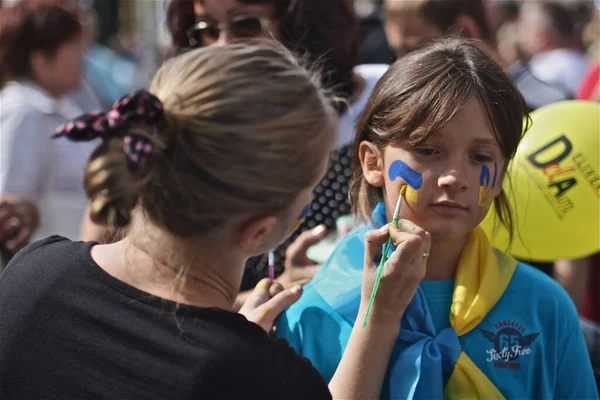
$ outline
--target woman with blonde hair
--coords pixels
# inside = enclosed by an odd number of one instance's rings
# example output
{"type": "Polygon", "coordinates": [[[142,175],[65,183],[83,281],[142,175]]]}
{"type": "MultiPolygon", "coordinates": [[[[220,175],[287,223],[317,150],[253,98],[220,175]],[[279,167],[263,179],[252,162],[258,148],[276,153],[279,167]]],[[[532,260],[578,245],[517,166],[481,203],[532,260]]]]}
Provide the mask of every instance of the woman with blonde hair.
{"type": "MultiPolygon", "coordinates": [[[[261,283],[238,314],[232,311],[247,258],[272,248],[289,236],[312,197],[312,192],[325,170],[337,123],[337,115],[317,76],[302,68],[289,53],[269,47],[231,45],[194,50],[167,62],[155,76],[149,91],[137,91],[117,102],[109,113],[86,114],[58,129],[57,140],[87,141],[99,137],[103,142],[92,155],[85,173],[85,187],[90,200],[91,218],[97,223],[124,229],[124,239],[112,244],[74,242],[56,235],[28,246],[13,259],[0,279],[0,395],[3,399],[84,398],[320,399],[332,397],[325,382],[307,360],[297,355],[285,341],[273,341],[268,336],[277,314],[300,297],[303,289],[297,285],[270,298],[268,280],[261,283]]],[[[388,322],[399,317],[425,271],[419,266],[408,266],[400,260],[391,260],[385,273],[393,284],[382,283],[368,328],[357,327],[330,390],[336,398],[377,398],[397,328],[388,322]]],[[[373,258],[389,235],[412,257],[419,247],[393,229],[383,229],[367,234],[364,288],[372,288],[375,279],[373,258]]]]}

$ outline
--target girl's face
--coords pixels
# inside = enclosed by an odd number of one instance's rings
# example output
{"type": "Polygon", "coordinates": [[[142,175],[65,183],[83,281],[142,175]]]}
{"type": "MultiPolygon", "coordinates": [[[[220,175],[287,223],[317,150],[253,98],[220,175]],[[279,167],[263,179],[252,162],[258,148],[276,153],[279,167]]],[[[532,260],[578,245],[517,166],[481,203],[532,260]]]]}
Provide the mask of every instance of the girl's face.
{"type": "Polygon", "coordinates": [[[410,186],[401,209],[401,218],[408,219],[431,233],[433,237],[448,238],[456,238],[464,236],[481,222],[485,216],[493,200],[501,191],[505,161],[486,114],[481,104],[476,98],[472,98],[458,114],[443,128],[424,143],[414,147],[405,142],[387,146],[383,152],[378,163],[382,173],[379,186],[383,185],[386,209],[390,220],[398,198],[401,187],[406,183],[410,186]]]}

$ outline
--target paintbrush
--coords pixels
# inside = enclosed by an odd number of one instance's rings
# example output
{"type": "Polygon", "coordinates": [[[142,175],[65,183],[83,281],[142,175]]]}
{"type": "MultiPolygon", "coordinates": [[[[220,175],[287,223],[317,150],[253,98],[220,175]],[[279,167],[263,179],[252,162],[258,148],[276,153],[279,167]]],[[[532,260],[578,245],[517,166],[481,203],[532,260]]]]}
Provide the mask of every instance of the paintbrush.
{"type": "Polygon", "coordinates": [[[274,250],[270,250],[268,253],[268,272],[270,285],[274,282],[275,276],[274,263],[275,253],[274,255],[274,250]]]}
{"type": "MultiPolygon", "coordinates": [[[[388,258],[388,253],[391,246],[392,239],[390,235],[385,243],[383,253],[379,265],[375,282],[370,298],[367,310],[363,324],[364,329],[367,325],[368,319],[370,315],[375,298],[383,273],[384,265],[388,258]]],[[[400,210],[403,198],[406,195],[407,185],[403,185],[400,190],[400,191],[395,210],[393,215],[392,224],[396,227],[398,227],[398,222],[400,210]]]]}

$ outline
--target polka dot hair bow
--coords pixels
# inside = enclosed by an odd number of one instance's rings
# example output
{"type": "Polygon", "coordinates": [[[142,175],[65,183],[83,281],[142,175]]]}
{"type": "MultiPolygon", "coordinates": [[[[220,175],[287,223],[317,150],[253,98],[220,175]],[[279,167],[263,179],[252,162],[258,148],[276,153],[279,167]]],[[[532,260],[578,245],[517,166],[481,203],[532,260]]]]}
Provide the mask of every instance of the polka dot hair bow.
{"type": "Polygon", "coordinates": [[[124,152],[129,164],[130,170],[134,171],[142,167],[145,156],[153,151],[153,146],[150,138],[131,132],[130,128],[133,123],[142,123],[151,125],[161,120],[164,115],[161,101],[146,90],[140,90],[131,93],[116,102],[108,113],[95,111],[81,116],[58,128],[53,138],[65,137],[73,141],[89,141],[99,138],[105,141],[115,137],[122,137],[124,141],[124,152]]]}

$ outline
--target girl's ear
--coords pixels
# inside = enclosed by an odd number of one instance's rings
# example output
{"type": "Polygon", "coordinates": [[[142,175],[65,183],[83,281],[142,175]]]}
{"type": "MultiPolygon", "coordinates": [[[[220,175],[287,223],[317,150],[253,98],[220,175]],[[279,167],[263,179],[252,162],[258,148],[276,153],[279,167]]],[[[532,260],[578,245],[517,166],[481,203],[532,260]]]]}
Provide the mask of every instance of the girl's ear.
{"type": "Polygon", "coordinates": [[[359,157],[364,177],[369,184],[374,187],[380,187],[384,186],[384,168],[382,155],[376,145],[368,141],[362,141],[359,146],[359,157]]]}

